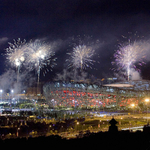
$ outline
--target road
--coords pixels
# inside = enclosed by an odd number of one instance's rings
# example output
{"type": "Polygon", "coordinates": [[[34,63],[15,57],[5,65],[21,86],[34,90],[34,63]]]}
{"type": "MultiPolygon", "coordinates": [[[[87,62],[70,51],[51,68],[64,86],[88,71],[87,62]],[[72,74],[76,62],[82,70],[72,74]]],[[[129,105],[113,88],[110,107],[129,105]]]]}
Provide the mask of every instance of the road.
{"type": "Polygon", "coordinates": [[[143,126],[139,126],[137,127],[125,128],[121,130],[125,131],[128,130],[132,130],[134,132],[138,130],[143,131],[143,126]]]}

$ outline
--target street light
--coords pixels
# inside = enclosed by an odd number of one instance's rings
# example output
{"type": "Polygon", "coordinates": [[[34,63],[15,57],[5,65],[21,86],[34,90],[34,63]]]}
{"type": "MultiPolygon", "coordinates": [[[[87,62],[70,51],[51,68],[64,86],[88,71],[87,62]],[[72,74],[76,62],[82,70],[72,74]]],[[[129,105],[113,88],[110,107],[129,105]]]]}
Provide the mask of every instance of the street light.
{"type": "Polygon", "coordinates": [[[133,103],[132,102],[131,106],[133,109],[133,113],[134,115],[134,110],[135,104],[133,103]]]}
{"type": "Polygon", "coordinates": [[[133,107],[136,105],[134,103],[130,105],[133,107]]]}
{"type": "Polygon", "coordinates": [[[147,124],[148,122],[148,103],[150,100],[148,98],[146,99],[145,100],[147,107],[147,124]]]}
{"type": "Polygon", "coordinates": [[[77,129],[75,130],[79,130],[78,129],[79,122],[77,120],[77,124],[76,122],[77,126],[76,127],[77,129]]]}

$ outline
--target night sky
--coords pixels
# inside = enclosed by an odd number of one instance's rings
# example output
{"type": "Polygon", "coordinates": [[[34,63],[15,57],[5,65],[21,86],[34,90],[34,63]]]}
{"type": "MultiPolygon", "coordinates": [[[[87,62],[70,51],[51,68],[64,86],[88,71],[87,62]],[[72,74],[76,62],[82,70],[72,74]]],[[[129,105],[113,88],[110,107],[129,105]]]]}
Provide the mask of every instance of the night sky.
{"type": "MultiPolygon", "coordinates": [[[[18,38],[25,39],[28,41],[31,39],[45,39],[46,42],[50,42],[54,41],[58,42],[58,48],[56,49],[57,65],[53,70],[53,72],[48,73],[45,78],[47,79],[55,76],[55,73],[60,73],[66,66],[65,58],[67,59],[66,53],[72,50],[71,49],[70,45],[72,37],[77,38],[79,35],[84,41],[84,37],[90,36],[90,42],[94,42],[99,41],[99,46],[96,50],[96,55],[92,58],[100,63],[95,63],[92,70],[88,69],[87,71],[92,74],[98,78],[113,76],[111,61],[113,60],[113,55],[115,51],[118,47],[118,43],[123,41],[127,42],[127,38],[122,38],[122,35],[126,37],[134,35],[135,33],[144,40],[149,40],[150,36],[150,0],[129,0],[131,1],[125,0],[1,0],[0,5],[0,52],[4,54],[5,50],[8,46],[8,42],[13,42],[13,40],[18,38]],[[97,68],[98,70],[93,69],[97,68]]],[[[150,79],[149,70],[150,72],[150,63],[148,60],[141,70],[141,75],[143,79],[150,79]]],[[[6,69],[5,57],[2,54],[0,57],[0,74],[2,74],[6,69]]]]}

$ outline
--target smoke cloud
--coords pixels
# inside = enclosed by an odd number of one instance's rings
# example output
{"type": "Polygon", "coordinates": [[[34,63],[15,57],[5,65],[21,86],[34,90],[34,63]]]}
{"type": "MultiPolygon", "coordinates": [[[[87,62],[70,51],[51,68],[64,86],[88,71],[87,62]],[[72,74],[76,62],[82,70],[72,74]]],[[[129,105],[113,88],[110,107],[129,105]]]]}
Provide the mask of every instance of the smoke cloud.
{"type": "Polygon", "coordinates": [[[87,73],[82,71],[83,72],[80,72],[76,69],[75,69],[71,71],[70,71],[66,69],[64,69],[62,73],[59,73],[57,74],[55,79],[53,80],[58,81],[63,81],[67,82],[71,80],[73,80],[75,82],[80,82],[84,81],[85,82],[88,78],[88,74],[87,73]]]}
{"type": "Polygon", "coordinates": [[[5,43],[9,40],[8,39],[7,37],[3,37],[1,38],[0,39],[0,45],[5,43]]]}
{"type": "Polygon", "coordinates": [[[16,93],[23,93],[21,92],[27,88],[27,87],[32,85],[35,81],[35,77],[31,77],[33,76],[27,72],[23,72],[19,74],[18,78],[18,82],[17,79],[17,74],[14,70],[10,69],[8,70],[0,76],[0,89],[2,89],[6,94],[6,92],[11,90],[12,88],[15,94],[16,93]]]}
{"type": "Polygon", "coordinates": [[[142,79],[139,72],[132,68],[130,71],[131,71],[131,80],[141,80],[142,79]]]}

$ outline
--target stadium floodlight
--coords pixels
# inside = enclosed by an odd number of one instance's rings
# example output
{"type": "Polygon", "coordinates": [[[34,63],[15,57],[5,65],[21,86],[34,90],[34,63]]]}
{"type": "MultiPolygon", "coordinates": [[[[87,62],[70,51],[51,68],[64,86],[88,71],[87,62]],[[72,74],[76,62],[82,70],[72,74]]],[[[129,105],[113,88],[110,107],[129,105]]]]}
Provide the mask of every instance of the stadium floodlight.
{"type": "Polygon", "coordinates": [[[149,99],[147,98],[146,97],[145,102],[149,102],[149,99]]]}

